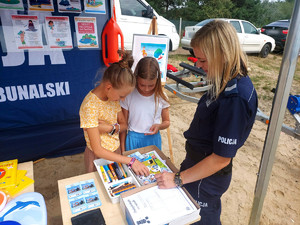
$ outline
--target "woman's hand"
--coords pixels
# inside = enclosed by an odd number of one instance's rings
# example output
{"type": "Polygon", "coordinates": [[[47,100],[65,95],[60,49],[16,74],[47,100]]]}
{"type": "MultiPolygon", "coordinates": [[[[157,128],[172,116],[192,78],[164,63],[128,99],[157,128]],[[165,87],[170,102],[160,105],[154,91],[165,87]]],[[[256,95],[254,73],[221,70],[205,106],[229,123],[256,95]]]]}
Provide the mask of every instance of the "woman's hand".
{"type": "Polygon", "coordinates": [[[149,176],[150,173],[148,167],[147,168],[144,164],[137,160],[136,159],[132,165],[132,168],[134,172],[138,175],[149,176]]]}
{"type": "Polygon", "coordinates": [[[172,188],[176,187],[176,185],[174,181],[175,173],[166,172],[162,172],[164,173],[155,174],[155,179],[156,177],[158,187],[162,189],[165,189],[172,188]]]}
{"type": "Polygon", "coordinates": [[[145,135],[152,135],[157,134],[160,128],[160,124],[154,124],[150,127],[149,131],[151,131],[149,133],[145,133],[145,135]]]}

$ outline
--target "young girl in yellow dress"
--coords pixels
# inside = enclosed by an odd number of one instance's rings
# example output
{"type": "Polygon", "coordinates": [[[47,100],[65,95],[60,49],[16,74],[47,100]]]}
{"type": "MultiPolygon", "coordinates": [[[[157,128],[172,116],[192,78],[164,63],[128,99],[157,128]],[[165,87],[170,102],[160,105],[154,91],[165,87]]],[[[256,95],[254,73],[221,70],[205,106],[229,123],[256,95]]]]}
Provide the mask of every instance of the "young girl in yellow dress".
{"type": "Polygon", "coordinates": [[[100,84],[94,89],[89,92],[82,102],[80,109],[80,125],[84,130],[84,134],[87,145],[84,154],[86,172],[96,171],[93,162],[94,159],[101,158],[121,163],[126,164],[133,169],[136,174],[141,175],[149,175],[149,171],[146,166],[137,160],[120,154],[120,148],[119,133],[127,130],[127,126],[118,100],[126,99],[125,98],[128,94],[132,92],[136,84],[136,80],[130,68],[133,63],[133,58],[126,52],[121,52],[123,58],[118,62],[114,63],[108,67],[104,73],[100,84]]]}

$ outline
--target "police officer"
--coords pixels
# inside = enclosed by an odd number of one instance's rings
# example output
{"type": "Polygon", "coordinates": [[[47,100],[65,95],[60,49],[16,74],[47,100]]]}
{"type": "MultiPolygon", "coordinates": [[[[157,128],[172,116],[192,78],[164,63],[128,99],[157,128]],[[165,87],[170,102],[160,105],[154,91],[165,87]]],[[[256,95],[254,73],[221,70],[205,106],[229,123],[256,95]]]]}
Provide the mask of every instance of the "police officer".
{"type": "Polygon", "coordinates": [[[218,20],[214,20],[204,26],[196,33],[191,42],[195,55],[198,60],[196,65],[204,70],[207,74],[207,81],[212,84],[212,88],[200,99],[193,119],[188,130],[184,134],[186,141],[186,157],[182,163],[179,173],[164,173],[156,175],[156,177],[159,188],[171,188],[177,186],[184,186],[198,203],[201,208],[200,212],[201,220],[195,224],[212,225],[221,224],[220,218],[221,212],[221,196],[228,189],[231,180],[232,160],[238,149],[242,146],[248,137],[254,123],[257,109],[257,95],[254,87],[248,75],[246,58],[241,49],[235,28],[230,24],[224,21],[218,20]]]}

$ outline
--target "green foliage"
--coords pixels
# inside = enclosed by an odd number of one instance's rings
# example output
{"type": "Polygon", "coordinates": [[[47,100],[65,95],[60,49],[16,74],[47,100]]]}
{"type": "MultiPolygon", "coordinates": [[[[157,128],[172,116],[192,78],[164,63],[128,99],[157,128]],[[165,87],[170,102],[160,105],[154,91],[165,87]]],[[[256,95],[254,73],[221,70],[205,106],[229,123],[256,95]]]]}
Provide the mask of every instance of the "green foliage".
{"type": "Polygon", "coordinates": [[[292,14],[295,0],[278,1],[258,0],[147,0],[148,3],[161,15],[168,19],[177,20],[180,18],[185,21],[194,21],[196,23],[208,18],[232,18],[248,20],[256,26],[260,27],[274,21],[281,19],[290,19],[292,14]]]}
{"type": "Polygon", "coordinates": [[[202,12],[206,19],[207,18],[230,18],[231,16],[234,5],[231,0],[211,0],[209,1],[201,7],[202,12]]]}

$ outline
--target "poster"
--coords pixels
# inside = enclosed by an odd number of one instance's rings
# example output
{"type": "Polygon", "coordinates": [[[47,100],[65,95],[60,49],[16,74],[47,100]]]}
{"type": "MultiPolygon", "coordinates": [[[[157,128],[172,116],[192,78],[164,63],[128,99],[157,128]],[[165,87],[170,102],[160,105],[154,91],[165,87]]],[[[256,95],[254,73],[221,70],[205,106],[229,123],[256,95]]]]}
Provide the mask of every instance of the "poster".
{"type": "Polygon", "coordinates": [[[78,48],[97,48],[99,47],[97,31],[96,22],[96,18],[94,17],[74,17],[76,30],[77,44],[78,48]]]}
{"type": "Polygon", "coordinates": [[[38,18],[37,16],[17,15],[12,15],[13,30],[14,34],[15,42],[17,46],[18,49],[28,49],[43,48],[41,31],[39,23],[38,18]]]}
{"type": "Polygon", "coordinates": [[[53,0],[28,0],[28,9],[31,11],[49,11],[54,12],[53,0]]]}
{"type": "Polygon", "coordinates": [[[22,10],[22,11],[24,10],[23,3],[21,0],[0,0],[0,9],[11,9],[22,10]]]}
{"type": "Polygon", "coordinates": [[[85,8],[85,12],[88,13],[96,13],[105,14],[106,12],[105,0],[84,0],[85,8]]]}
{"type": "Polygon", "coordinates": [[[79,13],[82,11],[81,8],[81,4],[80,0],[59,0],[57,1],[58,5],[58,11],[64,13],[64,12],[79,13]]]}
{"type": "Polygon", "coordinates": [[[133,72],[136,66],[136,65],[140,59],[147,56],[149,57],[153,57],[157,59],[160,68],[161,74],[161,79],[162,83],[166,83],[167,64],[168,60],[169,38],[165,36],[148,35],[144,35],[134,34],[133,41],[132,56],[133,54],[134,59],[134,63],[132,68],[133,72]]]}
{"type": "Polygon", "coordinates": [[[47,35],[47,41],[50,48],[73,48],[72,41],[70,26],[69,17],[59,16],[55,16],[57,17],[45,17],[45,28],[47,35]]]}

